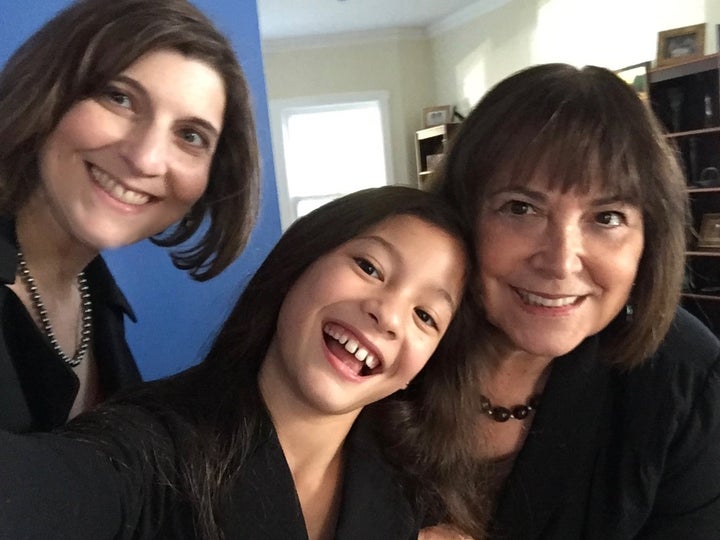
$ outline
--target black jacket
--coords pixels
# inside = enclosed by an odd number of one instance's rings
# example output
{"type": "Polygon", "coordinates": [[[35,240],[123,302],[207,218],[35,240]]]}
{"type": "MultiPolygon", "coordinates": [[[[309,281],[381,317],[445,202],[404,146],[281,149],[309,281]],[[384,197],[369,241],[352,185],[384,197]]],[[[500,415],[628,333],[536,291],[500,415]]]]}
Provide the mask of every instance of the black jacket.
{"type": "MultiPolygon", "coordinates": [[[[112,417],[110,428],[83,441],[54,434],[22,435],[0,432],[0,540],[138,539],[152,538],[179,540],[197,538],[190,506],[182,493],[174,488],[181,463],[176,451],[190,436],[184,424],[137,408],[128,407],[112,417]]],[[[226,540],[307,540],[306,528],[292,477],[275,432],[268,420],[268,432],[250,457],[230,491],[220,514],[220,524],[226,540]]],[[[417,537],[418,526],[393,470],[384,459],[368,427],[356,424],[348,437],[341,505],[335,536],[336,540],[409,540],[417,537]]],[[[68,425],[68,435],[82,438],[82,431],[75,422],[68,425]]]]}
{"type": "Polygon", "coordinates": [[[530,432],[500,495],[493,538],[512,540],[591,540],[651,539],[656,540],[716,540],[720,538],[720,345],[713,335],[685,311],[680,309],[669,333],[658,352],[642,366],[624,374],[598,355],[599,336],[587,339],[575,352],[555,360],[541,405],[530,432]]]}
{"type": "MultiPolygon", "coordinates": [[[[74,373],[53,350],[46,336],[37,327],[22,303],[13,292],[1,284],[14,282],[17,268],[16,245],[14,223],[9,220],[0,220],[0,428],[16,432],[48,431],[65,423],[79,388],[79,381],[74,373]]],[[[125,298],[116,285],[107,267],[101,257],[97,257],[87,266],[86,275],[90,290],[93,314],[93,354],[97,362],[101,394],[107,398],[121,388],[140,381],[140,375],[125,338],[124,318],[126,314],[134,321],[134,315],[125,298]]]]}

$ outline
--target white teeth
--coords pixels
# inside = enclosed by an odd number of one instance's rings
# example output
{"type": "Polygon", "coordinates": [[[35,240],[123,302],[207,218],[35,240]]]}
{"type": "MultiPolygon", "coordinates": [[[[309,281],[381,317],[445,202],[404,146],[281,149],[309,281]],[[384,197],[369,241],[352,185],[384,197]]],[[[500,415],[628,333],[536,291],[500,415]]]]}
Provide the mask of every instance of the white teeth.
{"type": "Polygon", "coordinates": [[[380,361],[364,347],[361,347],[358,341],[352,338],[333,325],[326,325],[323,331],[344,346],[344,349],[354,356],[359,362],[364,362],[368,369],[373,369],[379,365],[380,361]]]}
{"type": "Polygon", "coordinates": [[[351,338],[344,344],[344,346],[345,350],[352,354],[355,354],[359,346],[358,342],[351,338]]]}
{"type": "Polygon", "coordinates": [[[547,307],[563,307],[574,303],[578,300],[579,296],[571,296],[551,299],[536,295],[532,293],[524,291],[518,291],[520,295],[524,300],[526,302],[532,305],[547,307]]]}
{"type": "Polygon", "coordinates": [[[113,197],[124,203],[132,205],[141,205],[147,203],[150,199],[149,195],[126,189],[107,173],[91,165],[90,170],[93,177],[100,186],[105,191],[113,197]]]}
{"type": "Polygon", "coordinates": [[[379,365],[379,360],[374,357],[373,355],[369,354],[368,355],[365,360],[365,364],[369,369],[373,369],[379,365]]]}

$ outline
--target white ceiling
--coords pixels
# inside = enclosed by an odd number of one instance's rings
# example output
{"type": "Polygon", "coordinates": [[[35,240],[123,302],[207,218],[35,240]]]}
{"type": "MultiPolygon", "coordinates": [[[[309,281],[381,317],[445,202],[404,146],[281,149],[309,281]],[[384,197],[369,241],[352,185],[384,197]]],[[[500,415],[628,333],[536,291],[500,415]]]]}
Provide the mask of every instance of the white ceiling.
{"type": "Polygon", "coordinates": [[[474,4],[487,4],[489,0],[257,0],[261,39],[273,39],[290,38],[385,29],[408,28],[426,28],[474,4]]]}

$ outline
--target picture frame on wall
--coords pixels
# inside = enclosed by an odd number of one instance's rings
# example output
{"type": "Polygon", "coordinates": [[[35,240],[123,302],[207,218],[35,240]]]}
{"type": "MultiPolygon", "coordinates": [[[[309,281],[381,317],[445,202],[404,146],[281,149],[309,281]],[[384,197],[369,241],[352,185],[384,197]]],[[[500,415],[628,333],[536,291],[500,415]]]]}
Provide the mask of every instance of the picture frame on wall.
{"type": "Polygon", "coordinates": [[[452,122],[453,112],[453,106],[449,105],[444,105],[442,106],[427,107],[423,109],[423,128],[431,127],[452,122]]]}
{"type": "Polygon", "coordinates": [[[648,101],[648,71],[651,66],[651,61],[646,61],[621,68],[613,72],[635,90],[639,97],[644,101],[648,101]]]}
{"type": "Polygon", "coordinates": [[[707,248],[716,249],[720,248],[720,213],[709,213],[702,216],[701,224],[697,244],[697,248],[707,248]]]}
{"type": "Polygon", "coordinates": [[[702,57],[704,54],[705,38],[705,23],[683,27],[658,32],[657,63],[658,68],[689,60],[702,57]]]}

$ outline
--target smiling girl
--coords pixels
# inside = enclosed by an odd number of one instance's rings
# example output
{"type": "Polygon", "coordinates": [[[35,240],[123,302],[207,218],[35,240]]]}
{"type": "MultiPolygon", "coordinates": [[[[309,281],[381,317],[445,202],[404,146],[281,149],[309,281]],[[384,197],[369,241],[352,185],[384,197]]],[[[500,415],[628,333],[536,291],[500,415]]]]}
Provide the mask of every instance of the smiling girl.
{"type": "Polygon", "coordinates": [[[439,344],[438,359],[451,358],[460,339],[457,318],[469,269],[468,244],[453,212],[433,195],[409,187],[390,186],[355,193],[332,202],[294,223],[251,279],[203,363],[170,379],[149,383],[76,419],[59,435],[0,435],[0,523],[11,536],[27,538],[253,538],[329,540],[355,538],[410,539],[418,536],[412,505],[399,485],[400,475],[387,464],[375,440],[372,418],[362,408],[406,387],[428,361],[439,344]]]}
{"type": "Polygon", "coordinates": [[[124,316],[135,317],[98,253],[149,238],[161,247],[184,246],[171,255],[176,266],[198,280],[210,279],[230,264],[245,246],[256,215],[259,188],[255,135],[247,85],[230,44],[198,10],[184,0],[80,0],[58,14],[17,50],[0,74],[0,309],[3,318],[0,336],[0,427],[14,431],[51,430],[122,388],[141,379],[125,339],[124,316]],[[203,224],[202,236],[193,237],[203,224]]]}

